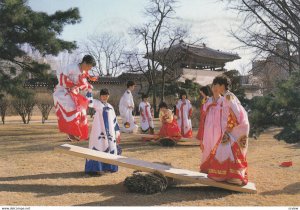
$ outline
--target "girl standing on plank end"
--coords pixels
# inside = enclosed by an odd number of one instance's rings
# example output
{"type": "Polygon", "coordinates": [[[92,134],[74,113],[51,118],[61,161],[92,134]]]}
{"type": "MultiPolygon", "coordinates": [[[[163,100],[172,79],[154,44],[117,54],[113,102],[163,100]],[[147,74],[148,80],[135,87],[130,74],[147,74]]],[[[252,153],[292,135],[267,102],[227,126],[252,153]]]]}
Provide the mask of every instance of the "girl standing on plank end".
{"type": "Polygon", "coordinates": [[[217,76],[213,81],[214,88],[216,88],[218,92],[224,96],[221,113],[221,121],[220,121],[222,132],[220,139],[218,140],[216,149],[213,151],[209,161],[208,173],[208,177],[217,181],[226,181],[230,183],[241,185],[246,185],[248,182],[248,165],[246,157],[248,146],[249,123],[247,113],[236,96],[231,92],[229,90],[230,80],[225,76],[217,76]]]}
{"type": "MultiPolygon", "coordinates": [[[[104,152],[116,155],[121,155],[121,148],[119,147],[120,139],[120,131],[119,126],[117,122],[116,115],[114,109],[108,102],[109,97],[109,93],[108,89],[101,89],[100,94],[100,100],[92,99],[89,102],[89,106],[96,110],[94,117],[92,128],[89,141],[89,148],[95,150],[104,152]]],[[[102,174],[106,172],[118,172],[118,166],[87,159],[85,166],[85,173],[92,175],[102,174]]],[[[89,95],[86,96],[90,97],[89,95]]]]}

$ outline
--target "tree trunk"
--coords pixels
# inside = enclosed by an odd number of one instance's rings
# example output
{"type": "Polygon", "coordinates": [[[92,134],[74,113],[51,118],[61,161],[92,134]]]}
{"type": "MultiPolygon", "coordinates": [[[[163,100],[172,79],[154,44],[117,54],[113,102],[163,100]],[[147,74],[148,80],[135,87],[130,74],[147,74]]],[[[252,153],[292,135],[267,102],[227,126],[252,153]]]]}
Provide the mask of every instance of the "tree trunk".
{"type": "Polygon", "coordinates": [[[156,85],[153,85],[153,102],[154,116],[156,119],[158,116],[157,103],[156,98],[156,94],[157,96],[156,91],[156,85]]]}
{"type": "Polygon", "coordinates": [[[165,67],[163,63],[162,66],[162,86],[161,97],[161,101],[165,101],[165,67]]]}
{"type": "Polygon", "coordinates": [[[31,119],[31,114],[33,113],[29,112],[27,118],[27,123],[28,125],[31,119]]]}
{"type": "Polygon", "coordinates": [[[25,115],[22,115],[21,117],[24,124],[26,124],[26,119],[25,115]]]}
{"type": "Polygon", "coordinates": [[[300,70],[300,37],[298,40],[298,47],[297,52],[298,50],[297,54],[298,52],[298,56],[297,67],[296,68],[299,72],[300,70]]]}

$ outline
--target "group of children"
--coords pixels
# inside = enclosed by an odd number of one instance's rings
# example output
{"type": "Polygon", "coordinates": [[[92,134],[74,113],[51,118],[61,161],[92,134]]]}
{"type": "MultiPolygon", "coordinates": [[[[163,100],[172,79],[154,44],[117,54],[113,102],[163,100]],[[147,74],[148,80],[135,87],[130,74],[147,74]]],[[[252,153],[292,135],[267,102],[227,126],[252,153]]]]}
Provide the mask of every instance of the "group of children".
{"type": "MultiPolygon", "coordinates": [[[[180,95],[180,99],[177,101],[173,111],[169,109],[167,104],[164,102],[159,103],[159,117],[161,124],[160,130],[158,134],[159,138],[167,137],[168,138],[177,141],[183,137],[192,138],[192,125],[191,121],[192,111],[192,107],[191,103],[187,98],[187,93],[183,90],[180,95]]],[[[153,113],[151,106],[148,101],[148,96],[144,95],[142,97],[142,101],[139,106],[140,116],[141,129],[142,133],[154,134],[153,113]]]]}
{"type": "MultiPolygon", "coordinates": [[[[192,138],[192,125],[191,121],[192,111],[192,106],[190,102],[187,98],[187,94],[186,91],[181,91],[180,98],[176,104],[175,113],[170,110],[165,102],[161,102],[159,105],[159,118],[162,124],[160,130],[158,134],[159,137],[165,137],[178,141],[181,137],[185,137],[192,138]]],[[[127,89],[123,95],[120,100],[119,107],[120,114],[122,121],[123,126],[121,128],[122,132],[129,133],[137,133],[138,127],[136,123],[132,114],[134,109],[134,103],[132,93],[135,87],[135,83],[132,81],[128,81],[127,85],[127,89]]],[[[153,119],[154,115],[153,110],[149,102],[149,96],[145,94],[142,94],[142,100],[139,105],[138,109],[140,114],[140,129],[142,133],[154,134],[154,126],[153,119]]]]}
{"type": "MultiPolygon", "coordinates": [[[[56,88],[54,94],[54,99],[56,111],[58,118],[58,124],[60,131],[67,133],[70,140],[88,139],[88,127],[86,113],[87,108],[91,107],[96,110],[89,139],[89,148],[95,150],[101,151],[116,155],[121,155],[120,140],[120,131],[128,133],[135,133],[139,130],[132,114],[134,108],[134,103],[132,93],[136,84],[132,81],[128,81],[127,85],[127,89],[120,100],[119,107],[120,114],[123,126],[120,128],[117,122],[116,115],[113,107],[108,102],[110,92],[106,89],[101,89],[99,100],[93,98],[91,93],[93,87],[87,81],[88,71],[96,64],[92,56],[86,55],[80,64],[69,67],[59,75],[59,83],[56,88]],[[79,94],[79,90],[87,90],[86,98],[79,94]]],[[[202,98],[200,109],[201,114],[198,132],[196,137],[200,142],[200,146],[202,153],[200,171],[208,174],[208,177],[217,181],[225,181],[236,184],[243,185],[248,183],[246,157],[248,142],[249,124],[246,112],[235,95],[228,90],[230,82],[226,76],[217,76],[213,81],[211,88],[212,96],[209,98],[209,90],[208,86],[202,87],[200,91],[202,98]]],[[[158,134],[161,137],[166,137],[176,141],[180,140],[182,137],[189,138],[193,138],[191,121],[192,113],[192,107],[191,103],[187,98],[187,93],[182,90],[174,111],[170,110],[165,102],[159,103],[159,118],[161,122],[161,128],[158,134]]],[[[142,95],[142,101],[139,105],[141,131],[145,133],[154,134],[153,111],[146,95],[142,95]]],[[[85,172],[89,174],[101,174],[107,172],[116,172],[118,167],[113,165],[91,160],[86,160],[85,172]]]]}

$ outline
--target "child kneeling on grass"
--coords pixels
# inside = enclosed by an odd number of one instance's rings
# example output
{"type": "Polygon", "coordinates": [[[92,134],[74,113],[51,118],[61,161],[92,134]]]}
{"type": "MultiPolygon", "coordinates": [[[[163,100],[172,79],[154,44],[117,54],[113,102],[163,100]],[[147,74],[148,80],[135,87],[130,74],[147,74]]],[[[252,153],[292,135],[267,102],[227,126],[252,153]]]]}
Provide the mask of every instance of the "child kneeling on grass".
{"type": "Polygon", "coordinates": [[[159,133],[160,138],[166,137],[175,141],[176,141],[180,140],[182,136],[181,135],[180,129],[174,116],[171,110],[170,110],[165,102],[161,102],[159,105],[160,112],[159,114],[159,118],[162,124],[162,126],[159,133]]]}

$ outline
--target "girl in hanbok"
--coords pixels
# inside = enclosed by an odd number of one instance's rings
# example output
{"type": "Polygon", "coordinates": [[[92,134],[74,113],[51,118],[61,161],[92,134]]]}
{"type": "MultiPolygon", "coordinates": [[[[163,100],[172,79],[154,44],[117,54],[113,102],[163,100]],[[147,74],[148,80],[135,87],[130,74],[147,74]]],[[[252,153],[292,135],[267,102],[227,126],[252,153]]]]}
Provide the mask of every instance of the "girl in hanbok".
{"type": "Polygon", "coordinates": [[[183,137],[190,138],[192,137],[192,125],[191,121],[192,111],[192,106],[190,102],[187,98],[187,94],[186,91],[182,90],[180,96],[180,100],[177,102],[176,109],[177,122],[179,127],[181,130],[181,134],[183,137]]]}
{"type": "Polygon", "coordinates": [[[151,112],[151,106],[149,102],[148,101],[149,98],[148,95],[144,95],[143,93],[142,97],[142,101],[139,106],[140,116],[140,121],[142,133],[146,133],[147,132],[150,134],[154,134],[154,129],[153,118],[151,112]]]}
{"type": "Polygon", "coordinates": [[[200,118],[198,132],[196,137],[199,141],[200,139],[200,147],[203,140],[204,122],[205,117],[204,116],[205,113],[203,109],[204,107],[204,105],[208,100],[211,94],[210,93],[211,91],[209,86],[204,86],[200,88],[200,94],[202,98],[202,99],[200,103],[200,118]]]}
{"type": "Polygon", "coordinates": [[[202,152],[202,155],[200,168],[200,172],[204,173],[208,173],[208,169],[210,165],[210,156],[212,152],[216,146],[219,140],[222,135],[221,123],[221,112],[222,108],[223,98],[213,84],[212,88],[213,96],[208,98],[206,103],[203,106],[202,114],[201,116],[203,125],[201,128],[200,133],[202,133],[202,137],[200,140],[200,148],[202,152]]]}
{"type": "MultiPolygon", "coordinates": [[[[120,141],[120,134],[115,112],[113,107],[107,102],[109,98],[109,93],[107,89],[102,89],[100,92],[100,101],[95,99],[91,100],[89,106],[96,110],[94,117],[92,128],[89,140],[89,148],[95,150],[112,154],[119,155],[121,152],[119,145],[120,141]]],[[[118,166],[87,159],[85,166],[85,173],[92,175],[102,174],[106,172],[118,172],[118,166]]]]}
{"type": "Polygon", "coordinates": [[[74,64],[70,65],[62,71],[58,77],[59,82],[55,89],[53,95],[56,114],[58,118],[58,126],[60,131],[68,134],[68,140],[74,141],[81,140],[88,140],[88,124],[87,115],[86,111],[88,106],[88,100],[80,94],[80,90],[92,92],[93,86],[86,81],[89,76],[88,72],[92,67],[96,65],[94,58],[89,55],[83,56],[82,62],[78,64],[74,64]]]}
{"type": "Polygon", "coordinates": [[[160,112],[159,113],[159,118],[162,124],[162,126],[159,133],[159,137],[161,138],[166,137],[175,141],[176,141],[180,140],[182,136],[181,135],[180,129],[175,118],[173,116],[172,110],[168,109],[167,105],[165,102],[161,102],[159,105],[160,112]]]}
{"type": "Polygon", "coordinates": [[[122,130],[122,132],[129,133],[135,133],[138,131],[138,127],[135,122],[134,117],[132,113],[134,109],[134,103],[133,99],[132,92],[135,88],[135,83],[132,81],[128,81],[127,84],[127,89],[121,98],[119,104],[119,110],[122,121],[123,127],[121,128],[122,130]]]}
{"type": "Polygon", "coordinates": [[[225,76],[218,76],[213,80],[213,84],[220,94],[221,93],[224,97],[222,108],[220,125],[221,123],[222,134],[217,143],[217,145],[212,152],[209,162],[208,177],[217,181],[226,181],[233,184],[244,185],[248,183],[248,175],[247,170],[248,166],[246,158],[248,143],[249,123],[247,113],[236,96],[227,89],[230,84],[229,79],[225,76]]]}

